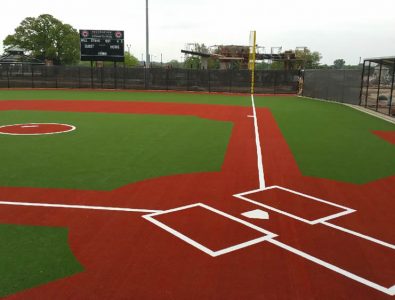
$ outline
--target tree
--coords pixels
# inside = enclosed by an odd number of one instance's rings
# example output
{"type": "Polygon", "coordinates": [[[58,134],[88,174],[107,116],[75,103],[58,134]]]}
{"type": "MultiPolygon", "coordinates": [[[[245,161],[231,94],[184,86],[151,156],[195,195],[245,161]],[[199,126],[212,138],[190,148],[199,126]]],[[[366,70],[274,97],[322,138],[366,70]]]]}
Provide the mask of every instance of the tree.
{"type": "Polygon", "coordinates": [[[270,69],[273,70],[284,70],[285,66],[284,67],[284,62],[282,61],[273,61],[271,64],[270,69]]]}
{"type": "Polygon", "coordinates": [[[48,14],[43,14],[36,18],[32,17],[28,17],[23,20],[19,26],[15,29],[15,33],[6,37],[3,42],[4,46],[17,46],[31,52],[34,57],[43,60],[52,60],[54,64],[69,64],[76,63],[79,59],[79,33],[70,24],[64,24],[59,20],[48,14]]]}
{"type": "MultiPolygon", "coordinates": [[[[220,67],[220,63],[218,59],[211,57],[209,57],[208,60],[208,69],[219,69],[220,67]]],[[[232,68],[234,69],[238,69],[238,67],[236,68],[232,68]]]]}
{"type": "Polygon", "coordinates": [[[319,68],[319,63],[322,57],[320,53],[316,51],[312,52],[307,48],[303,49],[305,50],[297,50],[295,54],[296,54],[296,58],[301,59],[303,59],[304,63],[298,63],[299,68],[300,67],[304,67],[306,69],[315,69],[319,68]]]}
{"type": "Polygon", "coordinates": [[[255,69],[258,70],[266,70],[270,69],[270,64],[264,61],[263,61],[259,63],[256,63],[255,65],[255,69]]]}
{"type": "Polygon", "coordinates": [[[345,65],[345,60],[343,59],[337,59],[335,60],[333,65],[334,69],[342,69],[345,65]]]}
{"type": "Polygon", "coordinates": [[[184,62],[184,66],[185,68],[196,69],[200,69],[201,65],[200,57],[195,56],[191,56],[187,58],[186,58],[184,62]]]}
{"type": "Polygon", "coordinates": [[[139,66],[140,63],[139,62],[137,58],[130,53],[129,52],[125,52],[124,58],[125,58],[124,62],[126,67],[134,67],[139,66]]]}
{"type": "Polygon", "coordinates": [[[195,43],[193,48],[193,52],[194,51],[201,53],[207,54],[209,53],[209,49],[208,48],[204,43],[200,44],[199,43],[195,43]]]}
{"type": "MultiPolygon", "coordinates": [[[[203,59],[207,59],[207,68],[210,69],[219,69],[220,65],[219,60],[212,57],[206,57],[202,58],[202,57],[197,55],[193,55],[186,58],[184,63],[184,67],[187,68],[198,69],[203,68],[201,67],[205,65],[202,62],[203,59]]],[[[196,43],[191,46],[190,50],[196,52],[206,54],[210,54],[210,50],[209,49],[204,43],[202,44],[196,43]]],[[[218,53],[218,49],[217,51],[214,53],[218,53]]],[[[237,65],[233,67],[237,68],[237,65]]]]}
{"type": "Polygon", "coordinates": [[[165,64],[169,67],[174,68],[183,68],[184,64],[183,63],[178,61],[179,60],[172,59],[174,60],[172,60],[165,64]]]}

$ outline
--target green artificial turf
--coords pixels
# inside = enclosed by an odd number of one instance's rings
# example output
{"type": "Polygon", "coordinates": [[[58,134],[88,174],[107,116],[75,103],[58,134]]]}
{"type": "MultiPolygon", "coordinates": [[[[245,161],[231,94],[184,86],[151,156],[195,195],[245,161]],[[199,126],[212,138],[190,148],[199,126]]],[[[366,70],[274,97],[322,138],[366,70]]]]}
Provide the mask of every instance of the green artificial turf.
{"type": "Polygon", "coordinates": [[[59,112],[25,111],[0,111],[0,125],[41,122],[46,123],[56,122],[74,125],[77,129],[71,132],[52,135],[24,136],[0,135],[0,154],[2,166],[0,172],[0,186],[40,187],[97,190],[111,190],[135,182],[155,177],[197,172],[220,171],[224,158],[233,123],[203,119],[191,116],[173,116],[151,115],[59,112]]]}
{"type": "MultiPolygon", "coordinates": [[[[339,104],[287,96],[283,97],[267,97],[255,96],[256,107],[266,107],[271,110],[284,136],[294,155],[300,169],[304,175],[332,179],[359,184],[393,175],[395,175],[395,147],[371,133],[375,130],[395,131],[395,125],[339,104]]],[[[115,92],[51,90],[18,91],[0,90],[0,99],[44,99],[132,101],[173,102],[228,105],[251,106],[251,100],[248,94],[244,96],[235,95],[179,93],[163,92],[115,92]]]]}
{"type": "Polygon", "coordinates": [[[264,104],[271,108],[277,122],[291,149],[300,169],[304,175],[360,184],[395,175],[395,146],[373,134],[373,130],[395,131],[395,125],[343,105],[308,99],[298,99],[288,98],[277,102],[273,99],[265,99],[257,98],[258,105],[264,104]]]}
{"type": "Polygon", "coordinates": [[[75,258],[70,250],[68,243],[68,230],[65,228],[57,228],[33,226],[25,226],[0,224],[0,297],[2,297],[29,288],[71,275],[83,271],[83,268],[75,258]]]}
{"type": "MultiPolygon", "coordinates": [[[[77,131],[63,134],[46,136],[10,136],[0,135],[0,157],[2,165],[0,173],[0,186],[22,186],[91,189],[111,189],[136,181],[159,176],[204,171],[215,171],[220,169],[232,127],[232,123],[207,120],[194,117],[174,116],[23,111],[1,111],[0,116],[0,125],[33,122],[56,122],[77,125],[77,131]]],[[[337,180],[359,184],[395,175],[395,146],[372,134],[372,130],[395,131],[394,125],[342,105],[293,97],[255,97],[256,107],[266,107],[271,110],[301,170],[304,175],[337,180]]],[[[32,227],[11,225],[0,225],[0,297],[82,271],[82,267],[74,258],[67,245],[67,228],[32,227]]],[[[42,99],[174,102],[250,106],[250,96],[207,95],[180,93],[61,91],[12,91],[0,90],[0,100],[27,100],[42,99]]]]}
{"type": "Polygon", "coordinates": [[[205,94],[183,93],[161,92],[137,92],[119,91],[115,92],[109,91],[101,91],[51,90],[0,90],[0,100],[89,100],[134,101],[169,102],[191,103],[210,104],[237,105],[249,106],[251,103],[250,99],[246,93],[246,96],[216,94],[205,94]]]}

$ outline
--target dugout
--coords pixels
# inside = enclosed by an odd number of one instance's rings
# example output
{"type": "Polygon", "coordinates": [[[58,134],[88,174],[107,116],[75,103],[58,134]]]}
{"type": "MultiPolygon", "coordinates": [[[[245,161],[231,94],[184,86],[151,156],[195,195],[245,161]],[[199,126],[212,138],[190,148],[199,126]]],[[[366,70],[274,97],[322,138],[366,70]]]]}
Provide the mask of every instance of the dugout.
{"type": "Polygon", "coordinates": [[[395,117],[395,107],[394,94],[395,56],[390,57],[370,58],[364,59],[363,69],[361,79],[360,105],[378,112],[395,117]]]}

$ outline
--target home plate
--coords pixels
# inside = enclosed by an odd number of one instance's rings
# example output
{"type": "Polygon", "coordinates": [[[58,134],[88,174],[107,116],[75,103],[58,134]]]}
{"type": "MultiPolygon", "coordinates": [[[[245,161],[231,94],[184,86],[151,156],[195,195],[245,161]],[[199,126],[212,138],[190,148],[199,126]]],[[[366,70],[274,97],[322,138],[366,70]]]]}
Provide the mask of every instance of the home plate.
{"type": "Polygon", "coordinates": [[[262,228],[209,206],[202,203],[197,203],[189,205],[142,216],[147,220],[151,222],[189,244],[211,256],[215,257],[269,240],[277,236],[277,235],[262,228]]]}
{"type": "Polygon", "coordinates": [[[269,219],[269,214],[265,211],[259,209],[255,209],[257,210],[254,210],[242,213],[242,215],[248,218],[253,219],[261,219],[265,220],[269,219]]]}

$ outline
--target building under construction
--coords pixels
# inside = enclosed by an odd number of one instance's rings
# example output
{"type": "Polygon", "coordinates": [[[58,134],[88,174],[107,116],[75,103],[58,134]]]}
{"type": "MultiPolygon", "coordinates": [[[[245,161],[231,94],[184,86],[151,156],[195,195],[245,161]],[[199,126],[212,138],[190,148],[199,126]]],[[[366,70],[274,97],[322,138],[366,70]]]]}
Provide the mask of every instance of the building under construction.
{"type": "MultiPolygon", "coordinates": [[[[210,58],[219,61],[220,69],[230,69],[236,62],[240,69],[247,69],[249,60],[249,46],[233,45],[217,45],[206,48],[207,47],[202,47],[198,44],[194,43],[186,44],[186,49],[180,51],[187,56],[199,56],[201,59],[201,69],[207,69],[208,65],[208,61],[210,58]]],[[[302,53],[306,51],[307,47],[298,47],[294,50],[282,51],[282,47],[270,47],[270,53],[266,53],[264,47],[257,47],[256,61],[264,61],[270,64],[271,63],[277,61],[283,62],[285,70],[293,70],[302,67],[303,69],[304,61],[302,57],[297,55],[298,51],[302,53]]]]}

